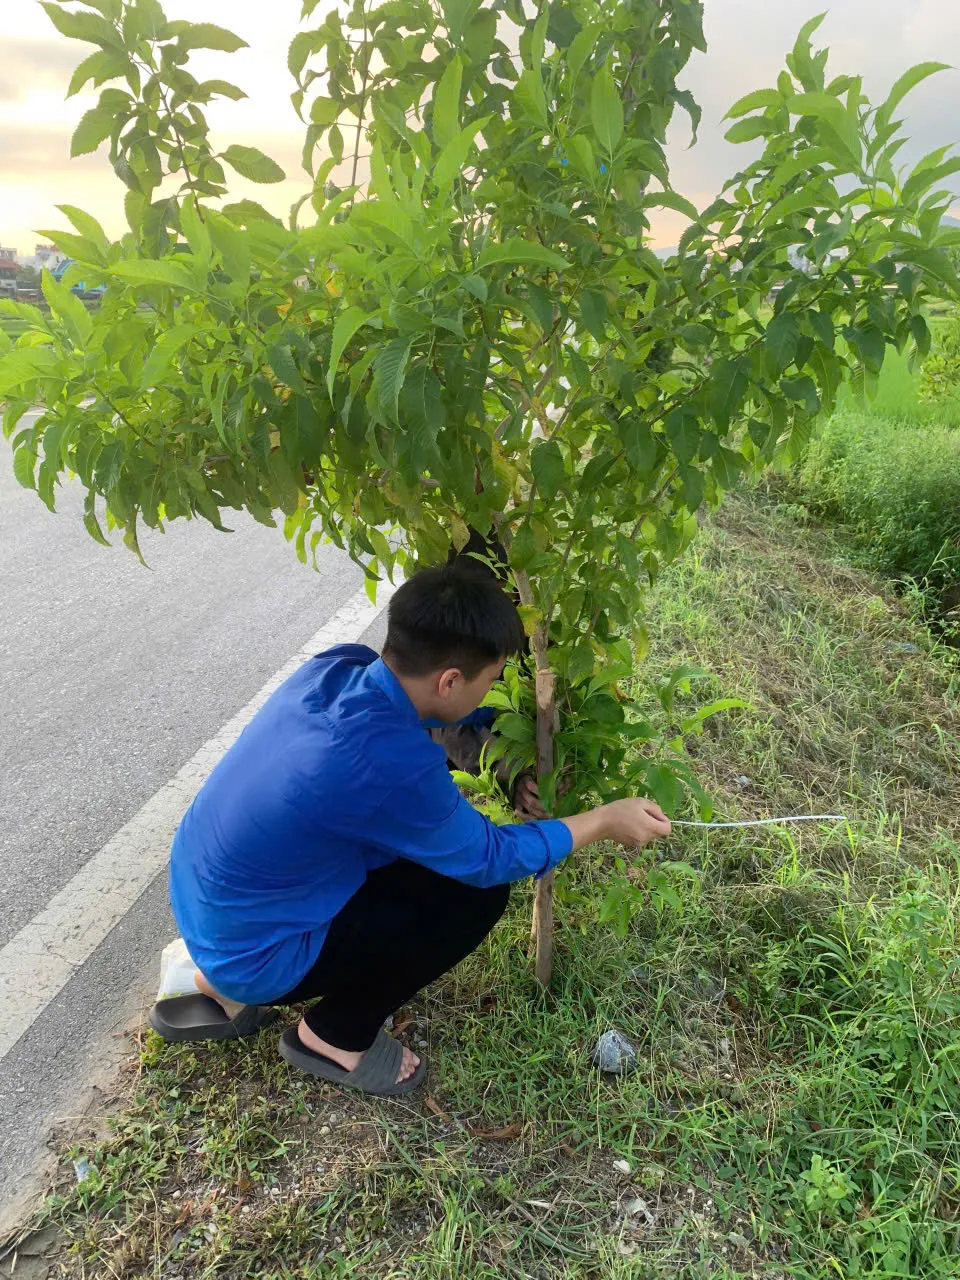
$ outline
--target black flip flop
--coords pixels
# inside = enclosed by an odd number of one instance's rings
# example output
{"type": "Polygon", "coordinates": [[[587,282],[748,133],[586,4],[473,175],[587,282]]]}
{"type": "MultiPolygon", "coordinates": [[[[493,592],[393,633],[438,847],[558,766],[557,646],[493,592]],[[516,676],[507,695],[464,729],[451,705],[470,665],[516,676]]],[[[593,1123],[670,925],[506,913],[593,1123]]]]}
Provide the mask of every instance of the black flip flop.
{"type": "Polygon", "coordinates": [[[155,1004],[149,1014],[150,1023],[162,1038],[169,1041],[196,1041],[240,1038],[254,1034],[275,1021],[280,1015],[280,1011],[270,1006],[256,1005],[244,1005],[233,1019],[229,1018],[219,1004],[207,995],[199,994],[166,998],[155,1004]]]}
{"type": "Polygon", "coordinates": [[[316,1077],[344,1087],[353,1088],[365,1093],[383,1096],[393,1096],[411,1093],[422,1083],[427,1071],[427,1060],[422,1056],[414,1073],[405,1080],[398,1082],[397,1077],[402,1062],[403,1046],[381,1029],[372,1045],[356,1068],[349,1072],[332,1061],[305,1046],[300,1039],[296,1026],[287,1029],[280,1038],[279,1054],[292,1065],[316,1077]]]}

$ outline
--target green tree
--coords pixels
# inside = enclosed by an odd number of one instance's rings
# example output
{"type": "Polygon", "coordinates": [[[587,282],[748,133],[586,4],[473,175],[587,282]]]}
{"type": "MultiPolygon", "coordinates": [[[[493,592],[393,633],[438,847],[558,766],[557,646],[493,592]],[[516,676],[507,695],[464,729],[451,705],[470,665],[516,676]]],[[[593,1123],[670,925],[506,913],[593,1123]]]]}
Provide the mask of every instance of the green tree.
{"type": "MultiPolygon", "coordinates": [[[[108,84],[73,136],[74,155],[105,145],[124,186],[128,234],[113,244],[88,213],[61,205],[74,230],[44,232],[76,260],[76,278],[108,286],[100,312],[90,315],[63,285],[43,277],[50,316],[19,306],[30,327],[0,362],[0,387],[17,477],[52,507],[59,478],[72,472],[86,489],[85,526],[100,541],[115,527],[138,555],[138,528],[199,515],[221,529],[225,509],[245,509],[269,525],[278,511],[301,559],[327,537],[361,563],[370,581],[465,545],[470,527],[500,532],[521,597],[536,669],[497,693],[503,737],[516,757],[539,766],[547,806],[566,813],[586,791],[606,798],[643,788],[673,810],[685,775],[678,736],[661,753],[638,749],[657,735],[618,695],[617,684],[646,646],[641,613],[648,584],[693,538],[698,513],[741,476],[799,448],[845,378],[874,383],[888,346],[928,348],[925,301],[958,291],[940,219],[949,197],[938,186],[960,163],[938,151],[904,174],[893,166],[902,139],[895,113],[906,92],[940,64],[909,70],[878,108],[867,103],[859,76],[827,77],[827,54],[810,45],[819,18],[805,25],[776,85],[750,94],[732,107],[732,141],[763,140],[763,151],[701,212],[670,187],[664,132],[678,106],[697,128],[699,108],[677,79],[693,49],[704,49],[699,0],[555,0],[532,11],[519,0],[360,0],[312,25],[317,0],[308,0],[288,57],[312,189],[283,223],[252,201],[227,202],[227,169],[264,184],[283,178],[274,160],[244,144],[214,151],[203,110],[213,98],[243,96],[230,82],[196,79],[187,68],[194,48],[237,49],[243,42],[218,26],[167,20],[158,0],[44,1],[57,30],[94,45],[69,87],[108,84]],[[688,217],[676,255],[663,264],[646,245],[650,214],[660,206],[688,217]],[[801,247],[810,270],[791,268],[788,251],[801,247]],[[575,782],[566,798],[556,796],[560,770],[575,782]],[[38,421],[21,427],[22,415],[39,400],[38,421]]],[[[613,885],[607,911],[618,914],[627,898],[623,882],[613,885]]],[[[541,929],[538,973],[549,972],[549,931],[541,929]]],[[[668,713],[686,671],[660,693],[668,713]]]]}
{"type": "Polygon", "coordinates": [[[25,288],[36,289],[40,289],[41,279],[40,273],[36,268],[29,266],[22,266],[17,269],[16,278],[18,285],[25,288]]]}

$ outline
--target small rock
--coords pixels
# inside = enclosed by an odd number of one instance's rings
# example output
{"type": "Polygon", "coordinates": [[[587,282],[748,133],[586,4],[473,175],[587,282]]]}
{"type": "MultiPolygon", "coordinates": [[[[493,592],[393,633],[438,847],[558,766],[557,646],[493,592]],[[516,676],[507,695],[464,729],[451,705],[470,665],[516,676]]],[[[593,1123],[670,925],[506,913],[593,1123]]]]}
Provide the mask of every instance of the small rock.
{"type": "Polygon", "coordinates": [[[723,980],[719,980],[709,975],[698,975],[693,981],[692,985],[696,996],[705,1001],[712,1002],[719,1002],[724,998],[726,991],[726,985],[723,980]]]}
{"type": "Polygon", "coordinates": [[[325,1124],[320,1127],[320,1135],[323,1136],[329,1135],[331,1131],[330,1125],[325,1124]]]}
{"type": "Polygon", "coordinates": [[[182,1191],[178,1189],[172,1193],[172,1199],[176,1200],[180,1198],[182,1194],[182,1191]]]}
{"type": "Polygon", "coordinates": [[[735,1231],[731,1231],[727,1238],[730,1243],[740,1248],[746,1249],[750,1249],[750,1241],[743,1235],[735,1231]]]}
{"type": "Polygon", "coordinates": [[[249,1215],[251,1211],[251,1207],[249,1205],[245,1205],[241,1207],[240,1212],[243,1215],[249,1215]]]}
{"type": "Polygon", "coordinates": [[[268,1194],[272,1196],[280,1196],[280,1187],[273,1186],[268,1189],[268,1194]]]}
{"type": "Polygon", "coordinates": [[[428,1041],[423,1038],[418,1038],[415,1043],[418,1048],[428,1048],[428,1041]]]}
{"type": "Polygon", "coordinates": [[[316,1166],[316,1172],[322,1174],[325,1169],[325,1165],[322,1163],[318,1163],[316,1166]]]}
{"type": "Polygon", "coordinates": [[[392,1031],[394,1024],[394,1016],[390,1015],[386,1020],[384,1024],[385,1030],[392,1031]]]}
{"type": "Polygon", "coordinates": [[[634,1197],[627,1200],[623,1206],[625,1212],[627,1216],[632,1217],[642,1216],[649,1225],[654,1225],[655,1218],[646,1201],[639,1197],[634,1197]]]}
{"type": "Polygon", "coordinates": [[[89,1162],[84,1156],[72,1162],[77,1183],[81,1183],[89,1176],[90,1170],[90,1166],[89,1162]]]}
{"type": "Polygon", "coordinates": [[[921,651],[919,646],[915,644],[907,642],[901,642],[887,641],[884,645],[885,650],[889,652],[908,654],[919,654],[921,651]]]}
{"type": "Polygon", "coordinates": [[[612,1166],[615,1171],[628,1176],[632,1171],[631,1164],[626,1160],[621,1158],[613,1161],[612,1166]]]}
{"type": "Polygon", "coordinates": [[[752,779],[746,775],[740,775],[737,780],[738,784],[742,787],[749,787],[752,783],[752,779]]]}
{"type": "Polygon", "coordinates": [[[630,969],[628,973],[629,978],[643,985],[650,986],[654,984],[656,980],[652,972],[648,969],[642,966],[637,966],[630,969]]]}
{"type": "Polygon", "coordinates": [[[333,1126],[339,1122],[341,1118],[338,1112],[334,1112],[329,1113],[327,1118],[330,1125],[333,1126]]]}
{"type": "Polygon", "coordinates": [[[615,1029],[610,1029],[599,1037],[592,1055],[592,1064],[601,1071],[609,1073],[624,1074],[637,1068],[637,1050],[624,1034],[615,1029]]]}

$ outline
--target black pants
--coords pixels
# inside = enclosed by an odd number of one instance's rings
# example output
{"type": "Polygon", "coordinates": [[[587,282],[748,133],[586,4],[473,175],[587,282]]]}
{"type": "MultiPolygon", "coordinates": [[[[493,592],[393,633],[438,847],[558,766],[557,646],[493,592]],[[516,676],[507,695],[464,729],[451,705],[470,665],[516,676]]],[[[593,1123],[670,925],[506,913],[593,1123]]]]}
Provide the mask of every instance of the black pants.
{"type": "Polygon", "coordinates": [[[306,1023],[315,1034],[341,1050],[360,1051],[368,1049],[386,1019],[418,991],[450,969],[479,945],[503,914],[509,898],[509,884],[479,889],[439,874],[407,860],[399,860],[373,872],[333,920],[316,963],[296,988],[274,1004],[284,1005],[324,997],[305,1013],[306,1023]]]}

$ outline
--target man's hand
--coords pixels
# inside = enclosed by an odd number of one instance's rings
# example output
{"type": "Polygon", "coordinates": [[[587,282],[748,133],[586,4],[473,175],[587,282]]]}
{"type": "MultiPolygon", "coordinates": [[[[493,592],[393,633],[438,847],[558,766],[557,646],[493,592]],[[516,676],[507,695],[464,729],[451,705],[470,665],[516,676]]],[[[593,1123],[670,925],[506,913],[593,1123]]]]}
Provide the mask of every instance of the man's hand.
{"type": "Polygon", "coordinates": [[[532,775],[522,774],[516,783],[514,790],[513,805],[516,816],[522,821],[531,821],[546,820],[548,816],[541,801],[536,780],[532,775]]]}
{"type": "Polygon", "coordinates": [[[597,841],[609,839],[631,847],[643,847],[656,838],[667,836],[671,833],[671,822],[655,802],[640,797],[614,801],[590,811],[562,819],[569,829],[573,838],[573,849],[577,850],[597,841]]]}
{"type": "Polygon", "coordinates": [[[670,835],[671,823],[660,807],[653,801],[643,798],[631,798],[612,802],[601,809],[607,831],[606,837],[628,846],[643,847],[657,838],[670,835]]]}

